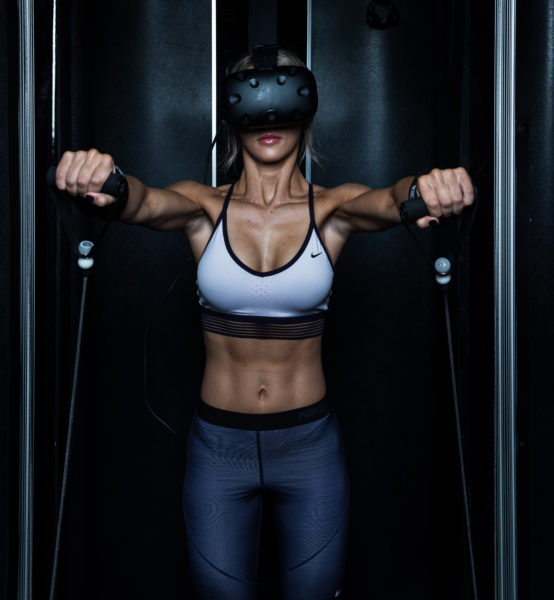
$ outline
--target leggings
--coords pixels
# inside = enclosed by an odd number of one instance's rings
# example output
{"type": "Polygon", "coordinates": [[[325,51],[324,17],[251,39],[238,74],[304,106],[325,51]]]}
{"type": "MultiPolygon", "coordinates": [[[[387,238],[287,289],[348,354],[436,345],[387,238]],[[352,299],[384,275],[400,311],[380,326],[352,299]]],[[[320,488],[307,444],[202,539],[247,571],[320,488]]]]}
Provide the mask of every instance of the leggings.
{"type": "Polygon", "coordinates": [[[255,415],[219,410],[202,403],[192,421],[188,443],[183,502],[192,579],[200,600],[255,600],[258,596],[258,557],[263,493],[271,497],[279,552],[281,591],[283,600],[329,600],[339,597],[345,557],[349,509],[349,488],[341,434],[336,417],[325,400],[307,407],[279,413],[255,415]]]}

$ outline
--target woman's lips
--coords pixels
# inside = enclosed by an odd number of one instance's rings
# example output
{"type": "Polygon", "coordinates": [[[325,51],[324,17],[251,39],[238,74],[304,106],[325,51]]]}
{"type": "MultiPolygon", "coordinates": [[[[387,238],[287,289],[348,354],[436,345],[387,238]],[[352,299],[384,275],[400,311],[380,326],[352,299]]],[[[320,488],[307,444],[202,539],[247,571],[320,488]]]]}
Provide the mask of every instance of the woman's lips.
{"type": "Polygon", "coordinates": [[[277,135],[273,133],[267,133],[258,138],[258,143],[266,145],[270,145],[278,143],[281,139],[280,136],[277,135]]]}

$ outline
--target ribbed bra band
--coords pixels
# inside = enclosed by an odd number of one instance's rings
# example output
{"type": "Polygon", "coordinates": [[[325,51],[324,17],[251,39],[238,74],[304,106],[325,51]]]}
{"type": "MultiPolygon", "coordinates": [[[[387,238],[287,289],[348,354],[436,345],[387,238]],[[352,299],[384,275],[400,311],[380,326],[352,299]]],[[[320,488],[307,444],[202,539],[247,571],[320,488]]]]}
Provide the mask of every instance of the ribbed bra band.
{"type": "Polygon", "coordinates": [[[262,317],[244,316],[222,313],[201,307],[201,321],[203,330],[222,335],[239,338],[276,339],[296,340],[317,337],[323,334],[325,321],[325,313],[318,313],[310,315],[295,317],[262,317]]]}

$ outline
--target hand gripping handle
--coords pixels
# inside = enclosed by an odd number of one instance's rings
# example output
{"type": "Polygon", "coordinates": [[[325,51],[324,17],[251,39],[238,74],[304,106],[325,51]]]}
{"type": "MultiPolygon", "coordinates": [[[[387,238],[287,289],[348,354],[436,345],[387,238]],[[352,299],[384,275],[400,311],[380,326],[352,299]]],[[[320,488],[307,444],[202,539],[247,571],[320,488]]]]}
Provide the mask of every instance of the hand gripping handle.
{"type": "MultiPolygon", "coordinates": [[[[410,188],[409,199],[401,203],[399,207],[399,210],[402,221],[411,224],[415,223],[419,219],[429,215],[427,207],[425,203],[421,197],[417,196],[417,189],[414,182],[410,188]]],[[[473,208],[477,205],[478,191],[475,185],[473,185],[474,195],[474,201],[473,208]]]]}
{"type": "MultiPolygon", "coordinates": [[[[128,186],[126,178],[123,174],[117,173],[111,173],[99,192],[110,195],[120,199],[125,197],[128,191],[128,186]]],[[[56,166],[50,166],[47,172],[47,183],[49,187],[56,188],[56,166]]]]}

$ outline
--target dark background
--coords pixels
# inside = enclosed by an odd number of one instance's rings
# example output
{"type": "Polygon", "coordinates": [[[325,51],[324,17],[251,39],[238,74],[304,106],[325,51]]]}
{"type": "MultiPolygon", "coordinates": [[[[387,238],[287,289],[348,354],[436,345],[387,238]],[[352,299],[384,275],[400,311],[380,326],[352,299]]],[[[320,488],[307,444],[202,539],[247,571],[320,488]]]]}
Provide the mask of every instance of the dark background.
{"type": "MultiPolygon", "coordinates": [[[[320,89],[320,108],[313,127],[323,167],[314,167],[313,182],[328,186],[350,181],[381,187],[430,168],[463,165],[470,170],[480,191],[480,210],[450,290],[480,596],[492,599],[494,566],[493,447],[493,78],[494,8],[474,1],[395,1],[401,18],[395,27],[379,30],[368,27],[365,18],[368,2],[319,0],[314,5],[312,66],[320,89]]],[[[186,441],[164,429],[147,410],[144,391],[154,410],[184,436],[198,395],[203,359],[193,268],[184,236],[114,223],[99,249],[88,297],[76,424],[59,581],[59,598],[184,598],[191,596],[180,502],[186,441]],[[166,291],[181,272],[172,294],[166,291]]],[[[345,435],[353,489],[353,516],[344,598],[471,598],[441,298],[423,258],[403,228],[384,233],[353,237],[339,260],[324,349],[328,386],[345,435]]],[[[50,129],[51,3],[36,3],[37,135],[37,326],[35,595],[45,598],[49,585],[81,277],[74,266],[67,238],[42,182],[53,155],[67,149],[96,147],[113,155],[122,169],[157,187],[186,178],[201,180],[211,135],[211,54],[209,2],[201,1],[59,1],[58,124],[53,153],[50,129]]],[[[549,382],[552,299],[553,81],[553,3],[544,1],[520,8],[518,15],[518,136],[519,564],[520,598],[543,599],[554,594],[552,575],[553,412],[549,382]]],[[[17,583],[18,455],[18,340],[17,13],[14,5],[0,4],[2,138],[0,142],[3,221],[0,226],[0,280],[4,294],[0,314],[0,599],[15,597],[17,583]]],[[[218,3],[218,70],[248,47],[248,7],[245,1],[218,3]]],[[[278,42],[305,55],[305,6],[281,0],[278,11],[278,42]]],[[[450,252],[460,232],[457,221],[436,231],[414,232],[431,256],[450,252]]],[[[270,521],[264,533],[263,599],[277,598],[270,521]]],[[[94,237],[103,223],[97,218],[90,224],[75,208],[76,227],[94,237]]]]}

